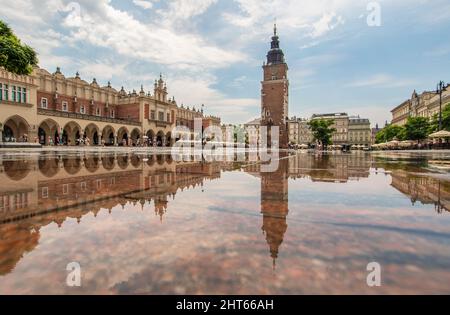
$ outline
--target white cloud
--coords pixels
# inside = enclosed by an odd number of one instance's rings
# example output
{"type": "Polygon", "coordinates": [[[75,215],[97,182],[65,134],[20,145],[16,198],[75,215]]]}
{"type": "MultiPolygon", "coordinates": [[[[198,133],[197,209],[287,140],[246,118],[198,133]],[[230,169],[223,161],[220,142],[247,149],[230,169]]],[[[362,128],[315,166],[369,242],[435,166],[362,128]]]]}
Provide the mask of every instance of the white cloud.
{"type": "Polygon", "coordinates": [[[355,6],[355,2],[348,0],[323,0],[309,1],[287,0],[234,0],[239,6],[240,12],[236,13],[224,13],[224,18],[231,24],[241,27],[245,27],[247,32],[254,36],[262,33],[266,34],[276,17],[280,30],[287,32],[296,32],[299,30],[306,31],[307,34],[313,37],[317,37],[322,36],[334,29],[339,25],[343,23],[343,17],[339,12],[346,10],[352,5],[355,6]]]}
{"type": "Polygon", "coordinates": [[[336,16],[336,13],[332,12],[334,13],[326,13],[316,22],[312,24],[313,29],[310,35],[311,35],[312,38],[316,38],[322,36],[330,31],[334,29],[338,26],[345,23],[341,16],[336,16]]]}
{"type": "Polygon", "coordinates": [[[168,7],[157,11],[165,19],[169,19],[168,22],[175,22],[180,19],[183,20],[191,19],[193,17],[201,15],[205,13],[213,4],[217,3],[218,0],[172,0],[168,2],[168,7]]]}
{"type": "MultiPolygon", "coordinates": [[[[112,7],[108,0],[101,0],[94,5],[88,4],[89,8],[81,11],[82,24],[77,17],[69,14],[65,20],[64,25],[72,30],[72,40],[79,42],[87,42],[95,46],[112,49],[121,55],[164,65],[173,68],[185,70],[190,69],[209,69],[225,67],[234,62],[240,61],[245,58],[241,53],[234,51],[228,51],[207,42],[200,35],[193,33],[184,33],[151,22],[147,24],[140,22],[129,13],[112,7]]],[[[185,16],[194,14],[194,10],[187,13],[185,8],[185,16]]],[[[206,3],[201,9],[195,9],[201,11],[206,7],[206,3]]],[[[180,4],[187,1],[175,1],[180,4]]],[[[212,2],[207,0],[201,3],[212,2]]]]}
{"type": "Polygon", "coordinates": [[[259,112],[260,108],[260,99],[246,98],[237,98],[229,97],[213,87],[217,79],[213,76],[209,75],[201,78],[195,78],[182,76],[168,77],[168,86],[170,94],[176,95],[176,98],[179,104],[184,103],[186,107],[195,105],[198,110],[203,103],[205,106],[206,114],[220,114],[224,123],[243,123],[255,115],[255,112],[259,112]]]}
{"type": "Polygon", "coordinates": [[[153,8],[153,2],[149,1],[141,0],[133,0],[133,3],[137,6],[147,10],[153,8]]]}
{"type": "Polygon", "coordinates": [[[346,84],[347,87],[356,87],[361,88],[361,87],[384,88],[413,87],[419,82],[413,79],[396,78],[388,74],[380,74],[376,74],[372,76],[366,78],[362,78],[346,84]]]}

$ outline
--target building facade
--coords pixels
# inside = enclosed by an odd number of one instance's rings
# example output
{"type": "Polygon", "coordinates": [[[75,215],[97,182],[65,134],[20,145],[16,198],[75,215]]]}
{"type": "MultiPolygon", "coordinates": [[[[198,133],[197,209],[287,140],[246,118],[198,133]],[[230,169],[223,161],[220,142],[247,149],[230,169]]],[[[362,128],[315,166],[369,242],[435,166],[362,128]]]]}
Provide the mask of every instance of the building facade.
{"type": "Polygon", "coordinates": [[[244,127],[248,134],[248,139],[250,144],[256,144],[259,146],[261,143],[261,132],[260,134],[261,119],[256,119],[244,124],[244,127]]]}
{"type": "MultiPolygon", "coordinates": [[[[119,91],[113,88],[109,82],[106,86],[100,86],[95,78],[89,83],[81,79],[78,73],[73,78],[66,78],[59,68],[52,74],[43,69],[36,68],[30,76],[19,76],[0,69],[0,136],[1,142],[29,142],[44,145],[74,145],[82,143],[90,145],[121,145],[125,146],[136,145],[169,146],[175,142],[170,133],[175,126],[184,125],[193,130],[194,118],[212,120],[196,110],[177,106],[175,99],[168,98],[167,86],[162,76],[154,83],[153,94],[145,91],[142,85],[139,92],[126,92],[123,87],[119,91]]],[[[217,117],[213,121],[221,119],[217,117]]]]}
{"type": "Polygon", "coordinates": [[[272,144],[271,133],[271,127],[279,127],[279,137],[277,147],[282,148],[287,148],[289,138],[287,124],[289,113],[289,83],[287,75],[288,70],[288,66],[285,60],[284,54],[280,47],[279,38],[277,34],[277,30],[275,26],[271,44],[271,49],[267,55],[267,63],[263,65],[264,77],[262,83],[262,99],[261,110],[262,112],[261,127],[267,127],[268,138],[267,142],[269,146],[272,144]]]}
{"type": "MultiPolygon", "coordinates": [[[[435,115],[439,115],[440,109],[440,96],[434,91],[426,91],[420,94],[419,95],[415,90],[412,94],[411,98],[405,101],[396,107],[391,111],[392,115],[392,124],[398,126],[403,126],[406,124],[409,117],[424,117],[432,119],[435,115]]],[[[447,85],[444,90],[442,96],[442,110],[446,104],[450,103],[450,85],[447,85]]]]}
{"type": "Polygon", "coordinates": [[[348,127],[348,139],[350,145],[355,145],[367,147],[371,146],[372,140],[372,132],[371,125],[369,119],[359,118],[361,117],[350,117],[348,127]]]}
{"type": "Polygon", "coordinates": [[[289,139],[289,144],[300,145],[309,145],[313,143],[314,139],[311,131],[308,124],[309,120],[308,119],[293,117],[288,121],[289,139]]]}
{"type": "Polygon", "coordinates": [[[332,120],[334,124],[330,127],[336,130],[333,134],[332,139],[333,144],[338,145],[349,145],[349,127],[350,121],[349,117],[347,113],[330,113],[328,114],[314,114],[311,119],[314,120],[318,119],[327,120],[332,120]]]}

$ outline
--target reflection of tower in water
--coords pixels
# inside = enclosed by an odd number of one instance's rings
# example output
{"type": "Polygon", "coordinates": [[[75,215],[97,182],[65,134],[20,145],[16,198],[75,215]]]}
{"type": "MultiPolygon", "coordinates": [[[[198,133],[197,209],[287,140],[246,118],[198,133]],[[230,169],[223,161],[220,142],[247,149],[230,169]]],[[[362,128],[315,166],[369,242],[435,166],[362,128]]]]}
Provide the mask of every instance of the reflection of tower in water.
{"type": "Polygon", "coordinates": [[[289,211],[288,206],[288,159],[279,160],[279,169],[275,172],[261,173],[261,212],[263,216],[263,224],[262,229],[270,249],[271,256],[273,260],[273,266],[275,269],[280,247],[283,241],[288,226],[286,220],[289,211]]]}

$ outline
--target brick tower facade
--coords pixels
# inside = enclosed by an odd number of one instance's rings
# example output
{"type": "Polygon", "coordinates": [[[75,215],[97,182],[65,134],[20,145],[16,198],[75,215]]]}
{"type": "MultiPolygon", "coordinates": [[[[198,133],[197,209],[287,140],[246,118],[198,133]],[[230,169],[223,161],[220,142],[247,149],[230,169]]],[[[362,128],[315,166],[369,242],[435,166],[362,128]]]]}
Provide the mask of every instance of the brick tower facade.
{"type": "Polygon", "coordinates": [[[267,55],[267,63],[263,65],[264,77],[262,84],[262,115],[261,126],[266,126],[268,133],[268,146],[271,142],[270,135],[272,126],[279,126],[279,140],[278,147],[283,149],[288,147],[289,138],[287,124],[289,113],[288,105],[289,103],[289,82],[287,76],[288,66],[285,60],[284,54],[280,46],[279,38],[277,34],[277,29],[275,24],[271,45],[271,48],[267,55]]]}

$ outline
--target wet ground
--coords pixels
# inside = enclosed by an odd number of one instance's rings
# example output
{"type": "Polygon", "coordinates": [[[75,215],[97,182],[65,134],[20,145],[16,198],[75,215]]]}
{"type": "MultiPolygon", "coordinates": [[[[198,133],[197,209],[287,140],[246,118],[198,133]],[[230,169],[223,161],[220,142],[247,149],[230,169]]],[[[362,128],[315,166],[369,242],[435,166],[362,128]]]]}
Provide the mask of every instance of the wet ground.
{"type": "Polygon", "coordinates": [[[258,162],[175,162],[170,156],[133,153],[49,152],[0,154],[0,293],[7,294],[243,294],[383,294],[450,293],[450,174],[445,163],[436,163],[450,158],[447,153],[355,153],[347,155],[297,154],[281,160],[277,172],[262,173],[258,162]],[[382,286],[373,288],[367,285],[367,264],[377,261],[382,267],[382,286]],[[66,265],[75,261],[81,265],[81,287],[68,287],[66,265]]]}

